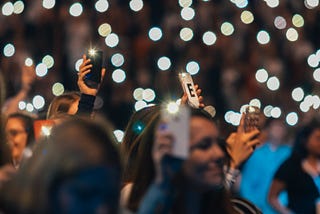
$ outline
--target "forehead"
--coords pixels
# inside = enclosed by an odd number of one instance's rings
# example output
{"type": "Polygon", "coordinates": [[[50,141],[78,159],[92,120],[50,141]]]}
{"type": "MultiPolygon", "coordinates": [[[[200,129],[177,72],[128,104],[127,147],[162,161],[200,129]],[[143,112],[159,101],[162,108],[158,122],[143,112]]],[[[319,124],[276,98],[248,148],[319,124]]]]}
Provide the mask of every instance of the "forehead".
{"type": "Polygon", "coordinates": [[[219,137],[218,136],[218,129],[216,125],[211,121],[209,119],[197,116],[192,116],[190,122],[190,132],[191,144],[193,144],[197,141],[202,139],[206,137],[215,138],[219,137]]]}
{"type": "Polygon", "coordinates": [[[19,128],[24,128],[24,124],[22,120],[18,118],[9,118],[7,121],[6,125],[6,129],[19,128]]]}

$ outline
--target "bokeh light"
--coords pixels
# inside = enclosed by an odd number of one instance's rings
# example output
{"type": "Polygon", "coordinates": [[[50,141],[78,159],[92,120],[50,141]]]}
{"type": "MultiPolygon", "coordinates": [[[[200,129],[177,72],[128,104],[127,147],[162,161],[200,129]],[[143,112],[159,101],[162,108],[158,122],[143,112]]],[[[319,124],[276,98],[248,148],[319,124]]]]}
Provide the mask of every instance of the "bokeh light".
{"type": "Polygon", "coordinates": [[[274,107],[271,111],[271,116],[274,118],[280,118],[280,117],[282,113],[281,109],[278,107],[274,107]]]}
{"type": "Polygon", "coordinates": [[[192,29],[185,27],[187,28],[182,28],[179,35],[180,35],[180,38],[184,41],[190,41],[193,37],[193,33],[192,29]]]}
{"type": "Polygon", "coordinates": [[[77,2],[77,3],[72,4],[69,10],[70,15],[75,16],[73,17],[77,17],[81,15],[83,11],[83,8],[81,4],[77,2]]]}
{"type": "Polygon", "coordinates": [[[113,133],[116,138],[118,143],[121,143],[123,139],[124,135],[124,131],[120,130],[114,130],[114,132],[113,133]]]}
{"type": "Polygon", "coordinates": [[[298,122],[298,116],[296,112],[289,112],[291,113],[287,114],[286,119],[287,124],[291,126],[295,126],[298,122]]]}
{"type": "Polygon", "coordinates": [[[195,13],[194,9],[189,7],[186,7],[182,9],[180,14],[183,19],[187,21],[192,20],[194,18],[195,14],[195,13]]]}
{"type": "Polygon", "coordinates": [[[305,0],[304,2],[306,7],[309,9],[312,9],[318,6],[319,4],[319,0],[305,0]]]}
{"type": "Polygon", "coordinates": [[[25,61],[25,65],[28,66],[32,66],[33,64],[33,60],[30,58],[26,58],[25,61]]]}
{"type": "Polygon", "coordinates": [[[267,5],[271,8],[274,8],[279,6],[279,0],[265,0],[267,5]]]}
{"type": "Polygon", "coordinates": [[[75,69],[78,73],[79,72],[80,66],[83,62],[83,61],[82,57],[81,59],[78,59],[75,64],[75,69]]]}
{"type": "Polygon", "coordinates": [[[179,105],[175,102],[169,102],[166,107],[167,111],[171,114],[174,114],[178,112],[179,110],[179,105]]]}
{"type": "Polygon", "coordinates": [[[191,61],[187,63],[186,67],[186,71],[192,75],[195,75],[199,72],[200,68],[199,63],[195,61],[191,61]]]}
{"type": "Polygon", "coordinates": [[[42,2],[42,6],[46,9],[52,9],[55,5],[56,1],[54,0],[43,0],[42,2]]]}
{"type": "Polygon", "coordinates": [[[98,32],[100,36],[104,37],[108,36],[111,32],[112,30],[111,25],[107,23],[104,23],[100,25],[98,29],[98,32]]]}
{"type": "Polygon", "coordinates": [[[48,69],[52,68],[54,65],[54,58],[52,56],[48,55],[47,54],[44,58],[43,56],[42,63],[46,65],[48,69]]]}
{"type": "Polygon", "coordinates": [[[52,91],[53,95],[58,96],[62,95],[64,92],[65,91],[64,86],[62,83],[56,82],[58,83],[54,83],[52,87],[52,91]]]}
{"type": "Polygon", "coordinates": [[[270,39],[269,33],[263,30],[262,30],[258,32],[257,37],[257,41],[261,44],[265,45],[265,44],[269,43],[270,39]]]}
{"type": "Polygon", "coordinates": [[[280,86],[280,82],[278,78],[276,77],[272,77],[270,78],[269,78],[267,82],[267,86],[269,90],[274,91],[278,90],[280,86]]]}
{"type": "Polygon", "coordinates": [[[313,68],[317,67],[319,65],[319,61],[316,54],[313,54],[309,55],[309,56],[307,60],[309,66],[313,68]]]}
{"type": "Polygon", "coordinates": [[[242,22],[245,24],[250,24],[254,21],[254,17],[252,13],[249,11],[246,10],[242,12],[240,17],[242,22]]]}
{"type": "Polygon", "coordinates": [[[316,69],[313,73],[313,77],[315,81],[320,82],[320,68],[316,69]]]}
{"type": "Polygon", "coordinates": [[[40,95],[37,95],[33,97],[32,102],[33,105],[35,109],[39,110],[42,109],[45,105],[45,101],[44,97],[40,95]]]}
{"type": "Polygon", "coordinates": [[[229,36],[233,34],[234,30],[234,28],[232,24],[228,22],[224,22],[221,26],[221,33],[226,36],[229,36]]]}
{"type": "Polygon", "coordinates": [[[98,12],[102,13],[107,11],[109,7],[109,4],[107,0],[98,0],[95,4],[95,8],[98,12]]]}
{"type": "Polygon", "coordinates": [[[267,71],[264,69],[258,69],[255,75],[257,81],[261,83],[263,83],[267,81],[269,76],[267,71]]]}
{"type": "Polygon", "coordinates": [[[265,106],[265,107],[263,111],[264,115],[267,117],[271,117],[271,112],[273,108],[273,106],[272,105],[269,105],[265,106]]]}
{"type": "Polygon", "coordinates": [[[216,34],[210,31],[208,31],[204,33],[202,39],[204,44],[208,45],[209,46],[215,44],[215,43],[217,39],[216,35],[214,35],[216,34]]]}
{"type": "Polygon", "coordinates": [[[18,106],[19,109],[21,110],[25,110],[26,108],[26,102],[24,101],[19,101],[18,106]]]}
{"type": "Polygon", "coordinates": [[[13,44],[10,43],[8,44],[4,47],[3,52],[4,56],[8,57],[12,57],[13,56],[15,52],[15,48],[13,44]]]}
{"type": "Polygon", "coordinates": [[[161,39],[162,37],[162,30],[158,27],[152,27],[149,31],[148,35],[151,40],[153,41],[157,41],[161,39]]]}
{"type": "Polygon", "coordinates": [[[31,103],[27,103],[26,108],[27,111],[29,112],[33,112],[34,111],[34,107],[31,103]]]}
{"type": "Polygon", "coordinates": [[[125,71],[124,71],[121,69],[115,69],[117,70],[113,71],[112,76],[113,81],[117,83],[121,83],[125,81],[126,77],[126,75],[125,71]]]}
{"type": "Polygon", "coordinates": [[[304,25],[304,20],[302,16],[298,14],[295,14],[292,18],[292,22],[295,27],[303,27],[304,25]]]}
{"type": "Polygon", "coordinates": [[[129,6],[132,11],[136,12],[140,11],[143,7],[143,1],[141,0],[132,0],[129,2],[129,6]]]}
{"type": "Polygon", "coordinates": [[[112,54],[111,61],[112,65],[116,67],[119,67],[123,65],[124,63],[124,56],[122,54],[118,53],[117,53],[113,55],[112,54]]]}
{"type": "Polygon", "coordinates": [[[180,7],[187,8],[185,7],[190,7],[191,6],[193,1],[191,0],[180,0],[178,1],[180,6],[180,7]]]}
{"type": "Polygon", "coordinates": [[[276,28],[281,30],[286,28],[287,23],[284,17],[280,16],[277,16],[274,21],[274,24],[276,28]]]}
{"type": "Polygon", "coordinates": [[[36,75],[39,77],[43,77],[47,75],[48,71],[48,70],[47,66],[43,63],[39,63],[36,67],[36,75]]]}
{"type": "Polygon", "coordinates": [[[155,91],[152,89],[148,88],[144,90],[143,90],[142,94],[143,100],[147,101],[145,102],[150,102],[154,101],[154,100],[156,97],[155,91]]]}
{"type": "Polygon", "coordinates": [[[145,101],[141,100],[140,100],[136,102],[134,108],[135,106],[135,110],[138,111],[146,107],[147,107],[147,103],[145,101]]]}
{"type": "Polygon", "coordinates": [[[256,99],[252,99],[249,103],[250,106],[254,106],[259,108],[260,110],[261,106],[261,101],[259,99],[255,98],[256,99]]]}
{"type": "Polygon", "coordinates": [[[296,88],[293,90],[291,95],[292,95],[293,100],[297,101],[298,102],[302,101],[304,97],[304,92],[302,88],[301,87],[297,87],[299,88],[296,88]]]}
{"type": "Polygon", "coordinates": [[[113,48],[117,46],[119,42],[119,38],[117,34],[113,33],[109,34],[105,39],[105,44],[110,47],[113,48]]]}
{"type": "Polygon", "coordinates": [[[164,71],[169,69],[171,65],[171,61],[168,57],[164,56],[162,58],[161,56],[158,60],[157,64],[159,69],[164,71]]]}
{"type": "Polygon", "coordinates": [[[133,96],[136,101],[144,100],[143,99],[143,95],[144,89],[142,88],[136,88],[133,93],[133,96]]]}
{"type": "Polygon", "coordinates": [[[299,36],[297,30],[296,30],[293,28],[289,28],[286,33],[286,36],[288,40],[292,42],[297,41],[297,40],[299,36]]]}
{"type": "Polygon", "coordinates": [[[2,14],[5,16],[9,16],[13,14],[14,10],[14,5],[10,2],[6,2],[2,7],[2,14]]]}
{"type": "Polygon", "coordinates": [[[16,14],[21,14],[24,10],[25,5],[24,5],[23,1],[17,1],[13,4],[14,8],[14,11],[12,11],[16,14]]]}

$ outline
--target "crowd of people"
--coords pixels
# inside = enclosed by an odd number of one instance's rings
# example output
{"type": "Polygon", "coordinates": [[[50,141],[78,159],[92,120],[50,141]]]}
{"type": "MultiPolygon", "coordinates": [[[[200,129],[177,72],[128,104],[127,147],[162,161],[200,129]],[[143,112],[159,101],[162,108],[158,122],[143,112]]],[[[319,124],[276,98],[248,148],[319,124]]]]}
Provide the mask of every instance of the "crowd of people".
{"type": "Polygon", "coordinates": [[[236,7],[232,1],[193,1],[192,6],[197,13],[193,20],[181,20],[179,1],[143,1],[143,9],[137,12],[129,11],[128,2],[120,0],[109,0],[110,7],[107,13],[94,12],[94,1],[83,1],[84,10],[79,17],[69,17],[68,12],[69,1],[57,1],[53,9],[42,9],[40,0],[25,1],[27,13],[6,17],[0,16],[0,45],[10,38],[16,49],[14,57],[0,57],[0,213],[9,214],[78,213],[116,214],[190,213],[245,214],[261,213],[272,214],[320,214],[320,123],[319,110],[307,113],[294,128],[290,130],[284,118],[265,118],[261,110],[256,123],[250,125],[246,113],[242,114],[240,122],[236,128],[219,120],[227,109],[239,109],[250,98],[260,98],[262,103],[285,107],[285,111],[297,107],[289,94],[294,87],[300,86],[308,93],[318,93],[319,87],[310,77],[310,69],[305,59],[320,46],[317,36],[319,29],[319,8],[307,9],[302,1],[280,1],[278,7],[270,9],[265,2],[249,2],[246,8],[254,13],[254,21],[250,26],[240,22],[240,15],[244,8],[236,7]],[[96,30],[106,19],[120,38],[121,43],[105,52],[107,60],[115,53],[122,53],[125,59],[121,69],[126,70],[126,79],[121,85],[111,81],[110,72],[118,67],[108,63],[101,70],[101,80],[95,88],[87,83],[93,65],[86,53],[89,41],[95,41],[94,47],[104,49],[104,39],[96,30]],[[178,83],[177,71],[185,70],[185,64],[191,60],[197,61],[200,66],[199,74],[193,76],[196,84],[194,90],[199,100],[199,107],[191,106],[187,96],[178,83]],[[300,39],[292,43],[285,40],[285,32],[274,28],[274,16],[282,16],[289,22],[291,14],[301,13],[305,20],[305,26],[297,29],[300,39]],[[154,103],[132,113],[133,91],[138,87],[155,89],[157,96],[154,103]],[[277,76],[283,85],[276,94],[256,82],[254,72],[260,68],[265,68],[271,76],[277,76]],[[24,61],[27,56],[39,61],[48,52],[54,57],[55,64],[43,79],[35,75],[36,65],[25,65],[24,61]],[[42,94],[47,102],[43,108],[31,113],[20,109],[19,102],[28,100],[32,94],[42,94]],[[194,38],[187,43],[179,38],[179,30],[185,26],[194,28],[194,38]],[[236,29],[231,37],[218,33],[220,25],[226,21],[234,24],[236,29]],[[203,43],[202,34],[209,30],[215,31],[218,39],[214,45],[208,46],[203,43]],[[263,29],[269,31],[271,39],[268,45],[259,45],[256,40],[257,32],[263,29]],[[160,71],[155,64],[160,56],[168,56],[171,60],[169,71],[160,71]],[[157,43],[147,37],[150,28],[156,26],[161,27],[163,36],[157,43]],[[59,80],[67,91],[55,97],[51,92],[52,84],[59,80]],[[168,93],[173,100],[174,112],[169,109],[163,99],[168,93]],[[118,128],[125,129],[123,138],[119,140],[113,131],[118,128]],[[78,72],[73,71],[77,58],[83,58],[78,72]],[[216,112],[208,111],[207,104],[214,105],[216,112]],[[177,126],[173,129],[170,116],[177,126]],[[175,102],[180,97],[181,103],[175,102]]]}

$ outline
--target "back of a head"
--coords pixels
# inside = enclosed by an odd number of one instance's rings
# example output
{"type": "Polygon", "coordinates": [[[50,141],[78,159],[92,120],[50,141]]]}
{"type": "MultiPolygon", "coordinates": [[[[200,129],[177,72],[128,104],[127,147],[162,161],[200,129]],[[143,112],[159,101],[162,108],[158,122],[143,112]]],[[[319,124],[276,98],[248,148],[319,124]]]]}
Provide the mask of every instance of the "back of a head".
{"type": "Polygon", "coordinates": [[[59,117],[62,114],[68,114],[69,111],[71,106],[76,102],[78,102],[80,99],[80,93],[78,92],[68,92],[54,98],[51,102],[48,109],[47,114],[47,119],[51,119],[55,117],[59,117]]]}
{"type": "Polygon", "coordinates": [[[111,213],[117,213],[120,188],[121,165],[119,156],[114,144],[114,140],[106,128],[92,121],[81,119],[70,119],[53,129],[51,136],[38,144],[33,156],[26,162],[17,175],[3,190],[4,193],[2,203],[10,213],[63,213],[72,211],[75,212],[80,209],[84,210],[88,213],[95,213],[97,209],[104,209],[111,213]],[[63,197],[62,193],[68,195],[72,198],[73,204],[63,203],[63,197]]]}

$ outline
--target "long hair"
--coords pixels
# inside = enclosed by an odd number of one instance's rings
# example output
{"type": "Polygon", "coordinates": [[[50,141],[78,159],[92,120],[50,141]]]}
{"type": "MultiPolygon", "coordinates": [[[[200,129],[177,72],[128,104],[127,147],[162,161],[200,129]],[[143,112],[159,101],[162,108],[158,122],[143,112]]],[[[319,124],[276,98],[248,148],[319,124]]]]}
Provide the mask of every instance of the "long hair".
{"type": "Polygon", "coordinates": [[[110,213],[117,213],[120,190],[120,183],[121,169],[120,158],[117,150],[114,145],[114,140],[105,127],[91,121],[82,119],[75,118],[62,124],[54,129],[51,136],[38,143],[33,155],[20,169],[16,177],[7,184],[2,191],[1,206],[9,213],[23,213],[27,214],[54,213],[59,207],[55,205],[57,192],[64,181],[84,171],[96,169],[98,167],[103,167],[108,170],[108,179],[105,184],[108,188],[108,206],[110,213]]]}

